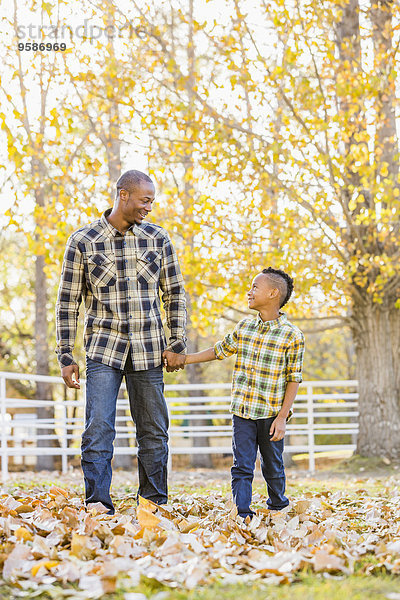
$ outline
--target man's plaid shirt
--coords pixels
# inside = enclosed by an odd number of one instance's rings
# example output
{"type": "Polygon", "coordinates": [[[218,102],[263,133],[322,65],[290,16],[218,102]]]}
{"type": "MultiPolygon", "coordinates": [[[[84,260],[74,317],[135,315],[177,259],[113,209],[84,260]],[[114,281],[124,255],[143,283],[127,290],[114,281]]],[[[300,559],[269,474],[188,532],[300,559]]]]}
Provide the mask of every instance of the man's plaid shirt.
{"type": "Polygon", "coordinates": [[[232,333],[227,334],[223,340],[216,343],[214,347],[216,357],[220,360],[237,353],[232,382],[232,391],[231,412],[240,417],[252,419],[268,418],[277,415],[282,405],[284,399],[287,383],[292,381],[301,383],[302,379],[302,366],[304,351],[304,337],[302,333],[297,327],[290,323],[284,313],[280,313],[279,318],[271,321],[263,321],[260,317],[244,319],[238,323],[232,333]]]}
{"type": "Polygon", "coordinates": [[[79,308],[83,297],[85,304],[85,347],[88,358],[122,370],[131,347],[134,370],[143,370],[159,366],[162,362],[162,353],[167,346],[160,311],[159,288],[162,293],[162,299],[170,332],[170,342],[167,348],[179,354],[186,350],[186,304],[183,280],[175,251],[166,231],[159,226],[146,222],[134,225],[123,235],[112,226],[106,217],[111,213],[110,208],[97,221],[74,232],[68,240],[64,258],[56,310],[57,355],[61,367],[75,363],[72,354],[75,341],[79,308]]]}

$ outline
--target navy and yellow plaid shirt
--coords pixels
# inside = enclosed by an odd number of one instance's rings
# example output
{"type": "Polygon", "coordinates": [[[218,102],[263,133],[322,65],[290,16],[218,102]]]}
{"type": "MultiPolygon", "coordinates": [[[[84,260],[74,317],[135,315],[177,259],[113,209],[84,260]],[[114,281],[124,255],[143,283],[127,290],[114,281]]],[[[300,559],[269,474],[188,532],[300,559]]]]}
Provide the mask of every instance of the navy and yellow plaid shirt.
{"type": "Polygon", "coordinates": [[[231,412],[240,417],[252,419],[268,418],[277,415],[282,405],[288,381],[302,382],[302,366],[304,351],[304,337],[301,331],[289,321],[284,313],[280,313],[279,319],[264,322],[259,315],[255,318],[247,318],[239,322],[231,333],[227,334],[223,340],[216,343],[214,349],[217,358],[221,360],[235,354],[237,355],[232,382],[232,389],[231,412]]]}
{"type": "Polygon", "coordinates": [[[175,251],[166,231],[159,226],[148,222],[133,225],[124,236],[112,226],[106,217],[111,213],[110,208],[97,221],[74,232],[67,241],[56,308],[56,321],[57,353],[60,366],[67,366],[75,362],[72,354],[75,341],[79,308],[82,298],[85,303],[85,347],[88,358],[122,370],[131,347],[134,370],[144,370],[158,366],[162,363],[162,353],[167,346],[160,310],[160,288],[170,334],[168,349],[180,354],[186,350],[186,304],[183,280],[175,251]]]}

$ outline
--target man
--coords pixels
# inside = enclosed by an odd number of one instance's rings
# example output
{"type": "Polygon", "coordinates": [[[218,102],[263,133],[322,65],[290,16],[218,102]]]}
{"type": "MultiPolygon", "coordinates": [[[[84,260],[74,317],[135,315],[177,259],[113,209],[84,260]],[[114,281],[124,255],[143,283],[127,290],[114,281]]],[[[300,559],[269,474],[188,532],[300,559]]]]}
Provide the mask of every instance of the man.
{"type": "Polygon", "coordinates": [[[85,303],[86,403],[85,429],[82,438],[82,465],[85,483],[86,503],[101,502],[112,515],[114,510],[110,494],[112,472],[111,463],[115,433],[116,399],[124,375],[126,381],[132,417],[135,423],[138,448],[139,494],[159,504],[167,503],[168,415],[164,394],[162,363],[166,365],[167,371],[175,371],[184,367],[186,344],[186,307],[183,281],[175,251],[166,230],[145,220],[153,205],[155,190],[152,179],[140,171],[131,170],[124,173],[117,182],[117,193],[113,208],[106,210],[100,219],[74,232],[68,240],[63,265],[56,309],[57,353],[63,379],[69,388],[79,388],[79,368],[72,356],[76,334],[78,312],[82,297],[85,303]],[[161,318],[159,290],[160,290],[171,337],[167,346],[161,318]]]}

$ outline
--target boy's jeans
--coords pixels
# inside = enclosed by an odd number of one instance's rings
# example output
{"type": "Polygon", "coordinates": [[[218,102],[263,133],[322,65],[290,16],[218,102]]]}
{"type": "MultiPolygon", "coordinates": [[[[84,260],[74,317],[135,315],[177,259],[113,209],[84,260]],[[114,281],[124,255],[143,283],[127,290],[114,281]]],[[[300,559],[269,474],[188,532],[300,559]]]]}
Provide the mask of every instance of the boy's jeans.
{"type": "Polygon", "coordinates": [[[82,439],[82,467],[84,475],[86,503],[101,502],[113,513],[114,509],[110,495],[110,489],[112,473],[111,464],[115,434],[116,400],[123,376],[125,375],[132,417],[136,426],[136,438],[138,446],[138,459],[139,485],[138,494],[159,504],[167,503],[168,426],[169,422],[167,408],[163,393],[164,388],[162,366],[147,370],[133,371],[131,359],[129,355],[125,372],[86,358],[86,424],[82,439]]]}
{"type": "Polygon", "coordinates": [[[238,514],[243,517],[255,514],[250,508],[252,496],[252,484],[258,447],[261,455],[261,467],[264,478],[267,483],[268,494],[267,507],[272,510],[280,510],[288,506],[289,501],[285,494],[285,473],[282,455],[284,447],[284,440],[270,442],[269,428],[276,417],[255,420],[242,418],[233,414],[233,439],[232,443],[234,459],[234,463],[231,469],[232,481],[231,480],[233,498],[238,510],[238,514]]]}

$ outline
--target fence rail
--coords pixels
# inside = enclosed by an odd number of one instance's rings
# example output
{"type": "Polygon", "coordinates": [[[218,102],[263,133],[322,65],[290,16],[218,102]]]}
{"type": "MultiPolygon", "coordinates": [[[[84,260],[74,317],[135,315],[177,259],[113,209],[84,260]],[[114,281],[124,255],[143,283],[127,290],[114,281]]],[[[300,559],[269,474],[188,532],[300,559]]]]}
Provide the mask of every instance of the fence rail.
{"type": "MultiPolygon", "coordinates": [[[[19,460],[46,455],[61,456],[62,472],[68,471],[68,458],[80,454],[80,436],[82,432],[84,416],[84,395],[85,381],[81,379],[81,389],[75,399],[68,398],[74,391],[66,390],[62,378],[4,372],[0,372],[1,467],[3,481],[7,480],[10,461],[19,460]],[[13,385],[15,381],[33,383],[42,382],[52,384],[53,400],[17,398],[13,385]],[[37,409],[46,407],[51,410],[51,418],[38,418],[37,409]]],[[[330,450],[354,450],[358,428],[358,403],[357,380],[330,381],[306,381],[301,384],[295,404],[295,414],[288,424],[285,442],[285,453],[302,453],[308,454],[309,471],[315,471],[315,453],[330,450]]],[[[225,394],[231,389],[229,383],[211,383],[207,384],[174,384],[165,386],[166,398],[170,419],[170,454],[231,454],[230,396],[225,394]],[[188,392],[195,392],[196,396],[187,396],[188,392]],[[201,441],[201,445],[196,444],[196,437],[201,441]]],[[[125,445],[115,445],[115,454],[136,454],[134,425],[129,416],[129,404],[126,398],[118,399],[118,411],[116,419],[117,441],[125,440],[125,445]]]]}

